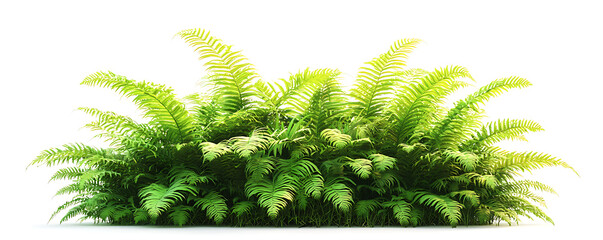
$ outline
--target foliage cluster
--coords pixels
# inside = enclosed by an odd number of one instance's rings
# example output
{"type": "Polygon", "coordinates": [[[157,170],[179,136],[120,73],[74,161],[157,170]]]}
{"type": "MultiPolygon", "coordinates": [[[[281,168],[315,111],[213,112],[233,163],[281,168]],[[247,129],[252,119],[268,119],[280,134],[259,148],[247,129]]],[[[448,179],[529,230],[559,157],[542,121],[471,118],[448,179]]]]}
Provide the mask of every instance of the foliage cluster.
{"type": "Polygon", "coordinates": [[[519,222],[521,216],[554,222],[541,209],[545,202],[539,192],[555,193],[552,188],[540,182],[521,178],[520,174],[544,167],[559,166],[574,170],[560,159],[544,153],[505,151],[495,144],[505,140],[525,140],[524,134],[544,130],[537,122],[521,119],[504,119],[483,123],[484,112],[481,107],[489,100],[509,90],[531,85],[526,79],[515,77],[497,79],[457,102],[449,109],[442,107],[446,98],[458,89],[469,86],[473,79],[465,67],[449,66],[430,71],[406,68],[406,58],[420,41],[416,39],[403,39],[394,43],[388,51],[365,63],[360,69],[355,83],[349,91],[344,91],[340,82],[340,72],[333,69],[304,70],[275,82],[267,82],[261,79],[244,56],[204,30],[190,29],[177,34],[199,54],[209,75],[210,91],[179,99],[168,86],[130,79],[110,72],[97,72],[84,79],[83,85],[111,89],[132,100],[144,114],[148,122],[137,122],[130,117],[94,108],[79,108],[97,120],[85,125],[111,144],[110,148],[99,148],[80,143],[73,143],[43,151],[30,165],[63,166],[50,180],[67,180],[69,184],[58,190],[57,195],[69,195],[74,197],[59,207],[51,218],[64,211],[61,222],[76,217],[115,224],[203,225],[220,224],[235,226],[294,226],[465,225],[519,222]]]}

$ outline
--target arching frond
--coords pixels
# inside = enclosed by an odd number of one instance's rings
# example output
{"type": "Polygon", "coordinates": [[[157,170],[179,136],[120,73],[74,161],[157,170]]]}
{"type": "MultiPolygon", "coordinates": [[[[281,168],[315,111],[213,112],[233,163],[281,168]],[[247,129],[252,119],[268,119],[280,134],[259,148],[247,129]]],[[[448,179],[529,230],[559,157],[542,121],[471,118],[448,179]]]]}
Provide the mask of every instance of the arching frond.
{"type": "Polygon", "coordinates": [[[390,199],[392,200],[383,203],[383,206],[387,207],[392,209],[394,217],[399,223],[399,224],[403,226],[407,226],[411,225],[411,220],[412,216],[411,212],[412,208],[411,204],[404,199],[403,197],[395,196],[390,199]]]}
{"type": "Polygon", "coordinates": [[[324,189],[324,180],[322,176],[322,175],[316,173],[309,176],[307,176],[301,183],[301,188],[308,197],[311,197],[315,199],[320,199],[321,196],[324,189]]]}
{"type": "Polygon", "coordinates": [[[208,142],[205,142],[201,143],[204,161],[210,162],[224,155],[232,152],[232,149],[224,142],[216,143],[208,142]]]}
{"type": "Polygon", "coordinates": [[[170,209],[170,213],[168,214],[168,218],[175,224],[173,225],[182,226],[189,222],[189,220],[191,217],[191,213],[194,209],[193,207],[189,206],[179,205],[181,206],[177,206],[170,209]]]}
{"type": "Polygon", "coordinates": [[[243,202],[238,202],[233,205],[232,210],[232,214],[233,214],[238,218],[242,217],[242,216],[251,214],[256,205],[253,202],[249,201],[241,201],[243,202]]]}
{"type": "Polygon", "coordinates": [[[507,119],[499,119],[499,120],[487,123],[480,130],[476,132],[472,140],[468,141],[466,144],[470,146],[490,146],[495,143],[505,140],[525,140],[523,134],[530,132],[535,132],[544,130],[539,124],[533,121],[529,120],[507,119]]]}
{"type": "Polygon", "coordinates": [[[209,78],[212,83],[216,85],[216,94],[221,95],[219,102],[223,109],[229,112],[233,112],[250,107],[253,101],[253,97],[255,96],[254,81],[258,76],[253,67],[241,53],[240,51],[235,51],[231,50],[231,46],[223,43],[220,39],[210,36],[210,32],[202,29],[188,29],[175,34],[183,39],[200,54],[200,59],[206,61],[204,65],[210,74],[209,78]]]}
{"type": "Polygon", "coordinates": [[[418,131],[426,131],[433,120],[437,115],[439,111],[439,105],[443,102],[444,98],[456,90],[461,87],[468,86],[465,82],[456,80],[462,78],[468,78],[472,79],[466,68],[458,66],[451,66],[438,69],[407,85],[403,85],[395,97],[391,104],[391,111],[395,119],[394,127],[397,143],[402,143],[408,141],[412,135],[418,131]]]}
{"type": "Polygon", "coordinates": [[[228,212],[228,208],[225,197],[214,191],[212,191],[206,195],[201,198],[195,198],[194,202],[194,207],[200,208],[202,211],[206,211],[206,216],[212,220],[217,224],[221,224],[223,220],[227,217],[228,212]]]}
{"type": "Polygon", "coordinates": [[[349,104],[352,108],[353,114],[363,117],[370,118],[376,117],[386,105],[393,92],[393,86],[396,80],[396,72],[401,71],[406,64],[406,59],[408,55],[416,46],[421,41],[417,39],[404,39],[396,41],[391,47],[389,51],[366,63],[360,70],[356,82],[349,95],[355,100],[349,104]]]}
{"type": "Polygon", "coordinates": [[[311,70],[308,68],[295,74],[291,74],[288,79],[279,79],[281,82],[273,83],[268,83],[261,81],[257,81],[255,84],[258,94],[266,103],[275,108],[283,107],[291,111],[291,107],[297,106],[296,111],[297,113],[301,113],[305,105],[301,102],[295,100],[295,97],[303,96],[304,90],[308,87],[312,87],[313,84],[319,83],[325,81],[325,78],[331,77],[335,72],[329,69],[323,69],[311,70]]]}
{"type": "Polygon", "coordinates": [[[474,206],[478,206],[480,203],[479,196],[475,191],[469,190],[459,190],[461,191],[457,191],[451,192],[447,195],[449,196],[458,199],[460,202],[465,204],[465,206],[470,206],[470,207],[474,206]]]}
{"type": "Polygon", "coordinates": [[[450,109],[446,117],[439,121],[432,131],[431,138],[436,146],[443,148],[456,148],[458,144],[469,138],[469,136],[480,123],[476,120],[481,113],[479,105],[484,103],[490,99],[503,93],[513,88],[524,88],[531,85],[526,79],[515,77],[509,77],[496,80],[487,85],[482,87],[477,91],[464,99],[457,102],[454,108],[450,109]]]}
{"type": "Polygon", "coordinates": [[[479,157],[473,153],[469,152],[462,152],[450,150],[446,150],[442,152],[448,162],[448,160],[450,160],[454,163],[455,163],[462,167],[464,171],[469,172],[474,171],[477,165],[478,165],[479,157]]]}
{"type": "Polygon", "coordinates": [[[371,160],[359,158],[360,159],[351,159],[345,163],[347,164],[346,165],[350,167],[352,170],[354,174],[355,174],[362,179],[367,179],[371,175],[372,169],[372,162],[371,160]]]}
{"type": "Polygon", "coordinates": [[[530,172],[530,171],[546,167],[553,167],[558,166],[570,169],[575,173],[578,174],[570,165],[556,157],[549,154],[534,152],[506,152],[506,158],[500,160],[494,163],[492,167],[495,175],[503,177],[515,175],[519,172],[530,172]]]}
{"type": "Polygon", "coordinates": [[[426,192],[417,192],[415,198],[417,202],[431,208],[444,217],[448,223],[452,226],[457,226],[461,219],[461,208],[463,208],[463,205],[447,196],[439,195],[426,192]]]}
{"type": "Polygon", "coordinates": [[[382,205],[378,200],[374,199],[369,199],[371,200],[362,200],[355,203],[354,206],[355,212],[358,217],[366,219],[370,217],[369,216],[382,207],[382,205]]]}
{"type": "Polygon", "coordinates": [[[274,157],[268,156],[263,157],[252,158],[247,161],[246,168],[246,172],[250,179],[261,179],[266,176],[273,172],[275,168],[275,161],[278,160],[274,157]]]}
{"type": "Polygon", "coordinates": [[[352,195],[353,190],[344,183],[348,180],[343,177],[338,177],[327,180],[325,186],[323,195],[323,199],[331,203],[339,210],[343,212],[348,212],[354,203],[352,195]]]}
{"type": "Polygon", "coordinates": [[[322,69],[317,72],[314,80],[307,86],[297,93],[295,98],[291,98],[289,103],[292,107],[292,111],[303,118],[305,117],[315,134],[319,134],[323,130],[330,127],[332,122],[330,122],[343,113],[343,109],[345,98],[338,79],[340,72],[335,70],[327,69],[322,69]]]}
{"type": "Polygon", "coordinates": [[[153,218],[157,218],[162,213],[168,210],[178,202],[184,200],[187,193],[194,195],[198,192],[196,189],[180,180],[172,183],[168,186],[162,185],[164,184],[153,183],[146,187],[140,189],[139,195],[141,199],[142,206],[149,214],[153,218]]]}
{"type": "Polygon", "coordinates": [[[268,149],[270,145],[273,140],[267,130],[262,128],[257,128],[259,129],[255,129],[249,137],[245,136],[239,136],[231,138],[229,141],[234,152],[238,154],[242,158],[246,158],[260,150],[264,150],[268,149]]]}
{"type": "Polygon", "coordinates": [[[179,142],[186,142],[192,140],[193,134],[193,120],[183,104],[176,97],[172,89],[165,86],[146,82],[137,82],[115,74],[111,72],[98,72],[88,76],[83,80],[82,85],[102,87],[111,89],[124,96],[132,98],[139,108],[144,111],[144,117],[151,117],[151,122],[155,123],[167,130],[172,131],[177,135],[179,142]]]}
{"type": "Polygon", "coordinates": [[[325,129],[320,134],[322,138],[323,139],[332,146],[336,148],[337,149],[342,149],[351,144],[351,136],[341,133],[341,131],[337,129],[325,129]]]}
{"type": "Polygon", "coordinates": [[[369,155],[369,159],[373,160],[372,161],[373,171],[382,172],[387,170],[394,169],[396,166],[397,159],[392,157],[387,156],[382,154],[371,154],[373,155],[369,155]]]}
{"type": "Polygon", "coordinates": [[[246,194],[248,197],[257,196],[259,206],[267,209],[267,215],[272,219],[276,218],[279,212],[280,211],[287,206],[288,202],[292,202],[296,192],[295,179],[294,179],[287,175],[280,175],[272,180],[273,181],[264,179],[257,181],[250,181],[246,184],[245,189],[246,194]]]}
{"type": "Polygon", "coordinates": [[[45,150],[32,161],[28,166],[43,164],[47,166],[54,166],[60,164],[75,163],[77,164],[88,158],[98,157],[96,156],[104,157],[107,155],[106,150],[90,146],[85,145],[81,143],[73,143],[69,144],[65,144],[60,148],[53,148],[45,150]]]}

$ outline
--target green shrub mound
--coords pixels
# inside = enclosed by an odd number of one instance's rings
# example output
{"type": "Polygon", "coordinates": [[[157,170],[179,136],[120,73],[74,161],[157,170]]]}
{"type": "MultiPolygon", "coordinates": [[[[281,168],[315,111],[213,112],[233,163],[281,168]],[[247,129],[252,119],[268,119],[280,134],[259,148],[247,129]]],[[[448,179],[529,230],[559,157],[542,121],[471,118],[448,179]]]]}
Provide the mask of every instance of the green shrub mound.
{"type": "Polygon", "coordinates": [[[69,184],[58,190],[57,195],[74,196],[58,208],[51,218],[66,211],[60,222],[76,217],[114,224],[274,226],[371,226],[466,225],[519,222],[522,217],[537,218],[553,223],[541,208],[546,203],[540,193],[556,193],[551,187],[539,182],[522,178],[520,174],[545,167],[560,166],[575,171],[570,165],[546,153],[506,151],[496,146],[497,142],[508,140],[525,140],[524,134],[544,130],[537,122],[521,119],[504,119],[483,123],[484,112],[481,107],[489,100],[511,89],[531,86],[526,79],[515,77],[497,79],[457,102],[449,109],[442,107],[448,95],[474,81],[465,67],[449,66],[431,71],[405,68],[407,55],[420,43],[418,39],[403,39],[396,42],[386,52],[367,62],[360,69],[355,83],[348,91],[340,84],[340,72],[333,69],[305,70],[274,82],[264,82],[243,55],[202,29],[190,29],[177,34],[199,54],[208,73],[209,90],[180,99],[167,86],[129,79],[111,72],[97,72],[84,79],[83,85],[108,88],[132,100],[142,112],[147,122],[138,122],[127,116],[93,108],[79,108],[97,120],[85,125],[111,144],[109,148],[99,148],[80,143],[73,143],[43,151],[30,165],[41,166],[65,166],[52,175],[51,180],[66,180],[69,184]]]}

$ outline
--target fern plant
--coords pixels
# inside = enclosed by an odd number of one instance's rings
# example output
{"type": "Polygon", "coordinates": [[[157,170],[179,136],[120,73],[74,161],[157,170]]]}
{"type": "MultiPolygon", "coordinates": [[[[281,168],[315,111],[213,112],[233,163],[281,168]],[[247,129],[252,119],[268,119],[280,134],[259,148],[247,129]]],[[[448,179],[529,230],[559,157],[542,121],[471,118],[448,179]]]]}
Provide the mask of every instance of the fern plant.
{"type": "Polygon", "coordinates": [[[75,218],[118,224],[196,225],[217,224],[236,226],[270,226],[305,225],[372,226],[467,225],[520,222],[521,217],[537,218],[553,223],[541,208],[546,203],[540,192],[555,193],[552,187],[537,181],[524,179],[519,174],[546,167],[564,167],[576,172],[570,165],[546,153],[506,151],[495,145],[499,142],[509,140],[526,140],[524,134],[543,130],[539,123],[526,119],[504,119],[483,123],[483,106],[489,100],[511,90],[531,86],[526,79],[512,76],[490,82],[447,109],[442,106],[449,95],[475,81],[464,66],[450,66],[429,70],[406,68],[406,58],[420,41],[416,39],[403,39],[395,42],[389,50],[364,64],[351,91],[342,91],[340,72],[334,69],[305,70],[274,82],[263,81],[243,55],[202,29],[189,29],[177,34],[198,53],[206,68],[211,91],[180,98],[167,86],[129,79],[111,72],[97,72],[85,78],[81,85],[108,88],[132,100],[149,121],[137,122],[130,117],[93,108],[79,108],[97,120],[85,125],[111,144],[109,148],[99,148],[81,143],[72,143],[43,151],[30,165],[63,166],[50,179],[71,181],[56,193],[73,197],[51,214],[51,219],[64,212],[60,222],[75,218]]]}

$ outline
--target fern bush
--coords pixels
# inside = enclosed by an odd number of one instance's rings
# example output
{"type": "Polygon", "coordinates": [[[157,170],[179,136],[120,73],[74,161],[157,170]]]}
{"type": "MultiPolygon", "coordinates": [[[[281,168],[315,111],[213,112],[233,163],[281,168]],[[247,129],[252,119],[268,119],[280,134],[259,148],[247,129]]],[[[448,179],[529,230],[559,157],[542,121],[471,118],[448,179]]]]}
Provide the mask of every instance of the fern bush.
{"type": "Polygon", "coordinates": [[[553,223],[541,208],[546,203],[540,193],[555,193],[551,187],[539,182],[522,178],[519,174],[546,167],[560,166],[574,171],[568,164],[546,153],[508,151],[495,146],[498,142],[508,140],[525,140],[524,133],[543,131],[539,123],[523,119],[502,119],[491,122],[481,122],[484,114],[482,107],[487,101],[505,92],[530,86],[528,80],[518,77],[501,78],[485,85],[447,109],[442,106],[446,98],[457,89],[468,86],[474,81],[465,67],[449,66],[431,70],[405,68],[406,58],[420,41],[416,39],[403,39],[394,43],[388,51],[365,63],[350,91],[342,90],[340,72],[334,69],[304,70],[273,83],[262,80],[244,56],[204,30],[190,29],[177,34],[198,53],[206,68],[212,88],[206,93],[178,98],[168,86],[129,79],[111,72],[97,72],[85,78],[81,85],[108,88],[134,101],[149,122],[136,122],[130,117],[94,108],[79,108],[97,120],[85,125],[111,144],[109,148],[99,148],[81,143],[72,143],[44,151],[29,165],[42,166],[65,166],[52,176],[50,180],[69,180],[69,184],[58,190],[57,195],[72,196],[71,200],[58,207],[50,219],[62,212],[61,222],[74,218],[117,224],[197,225],[218,224],[234,226],[301,226],[466,225],[520,222],[520,217],[537,218],[553,223]]]}

